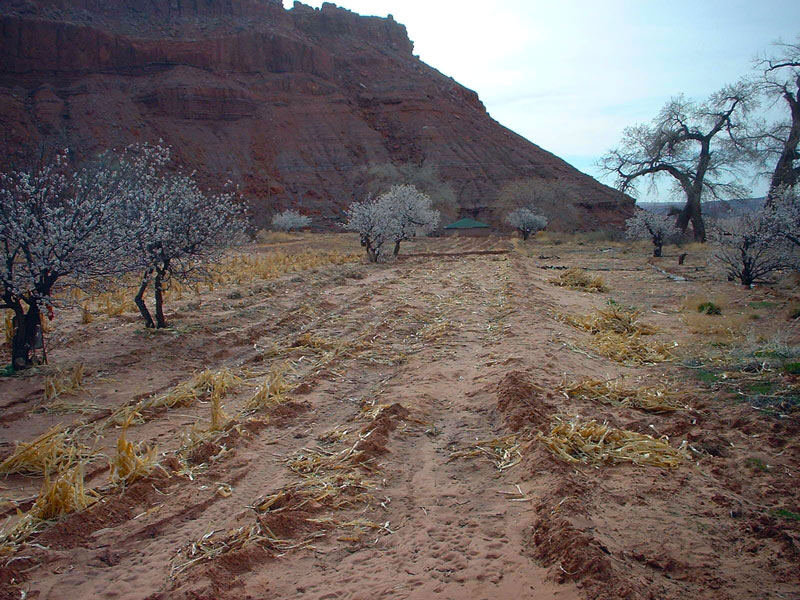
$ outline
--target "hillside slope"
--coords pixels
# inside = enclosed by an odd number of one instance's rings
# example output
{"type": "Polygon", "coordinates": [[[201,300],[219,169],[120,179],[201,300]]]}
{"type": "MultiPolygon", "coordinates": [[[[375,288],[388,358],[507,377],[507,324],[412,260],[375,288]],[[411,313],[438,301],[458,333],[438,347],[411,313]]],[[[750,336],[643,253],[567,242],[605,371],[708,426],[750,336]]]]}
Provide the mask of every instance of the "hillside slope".
{"type": "Polygon", "coordinates": [[[499,189],[510,181],[531,176],[559,183],[575,206],[576,227],[593,228],[618,225],[633,211],[633,202],[492,120],[476,94],[417,59],[405,28],[391,18],[363,17],[329,3],[317,10],[299,3],[287,11],[278,0],[108,0],[19,0],[2,3],[0,18],[0,123],[4,132],[0,142],[7,163],[22,159],[45,140],[87,153],[132,142],[163,140],[174,147],[179,158],[211,185],[229,179],[240,184],[261,223],[275,209],[292,206],[314,216],[317,224],[330,227],[345,205],[364,193],[363,168],[367,164],[400,163],[433,164],[456,189],[462,214],[498,223],[502,216],[494,207],[499,189]]]}

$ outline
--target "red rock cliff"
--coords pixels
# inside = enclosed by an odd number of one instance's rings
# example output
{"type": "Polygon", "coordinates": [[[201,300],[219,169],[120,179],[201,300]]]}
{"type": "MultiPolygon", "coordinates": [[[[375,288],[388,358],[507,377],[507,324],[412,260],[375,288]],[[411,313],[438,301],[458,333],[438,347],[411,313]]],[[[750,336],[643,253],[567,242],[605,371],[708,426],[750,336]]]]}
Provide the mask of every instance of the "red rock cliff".
{"type": "Polygon", "coordinates": [[[11,0],[0,6],[0,122],[5,163],[18,159],[46,140],[87,153],[136,141],[163,140],[174,147],[179,159],[211,184],[222,179],[240,182],[261,223],[275,209],[293,206],[315,216],[317,225],[331,227],[345,205],[363,194],[361,168],[371,163],[404,162],[434,164],[456,190],[463,213],[498,223],[502,215],[492,209],[500,188],[510,180],[535,176],[569,188],[577,226],[587,228],[618,226],[634,210],[632,201],[491,120],[477,95],[415,58],[405,27],[390,18],[363,17],[329,3],[316,10],[297,2],[287,11],[278,0],[11,0]]]}

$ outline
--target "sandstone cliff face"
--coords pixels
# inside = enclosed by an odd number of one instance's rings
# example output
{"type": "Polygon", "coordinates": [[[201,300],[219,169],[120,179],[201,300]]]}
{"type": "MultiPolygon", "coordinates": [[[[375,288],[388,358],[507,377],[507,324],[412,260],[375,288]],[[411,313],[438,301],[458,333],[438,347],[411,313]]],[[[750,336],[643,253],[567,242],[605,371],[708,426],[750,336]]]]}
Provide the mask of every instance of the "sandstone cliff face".
{"type": "Polygon", "coordinates": [[[291,206],[314,216],[316,225],[331,228],[345,206],[362,195],[364,165],[409,162],[435,165],[456,190],[462,213],[498,224],[503,216],[494,207],[499,189],[510,181],[534,176],[568,188],[578,228],[618,226],[633,210],[633,201],[582,174],[564,162],[491,120],[477,95],[417,59],[404,27],[390,18],[362,17],[328,3],[319,11],[298,3],[287,11],[278,0],[11,0],[0,7],[0,123],[5,134],[0,139],[7,163],[20,159],[45,140],[88,153],[137,141],[163,140],[173,147],[179,159],[212,185],[227,178],[239,183],[262,224],[272,211],[291,206]]]}

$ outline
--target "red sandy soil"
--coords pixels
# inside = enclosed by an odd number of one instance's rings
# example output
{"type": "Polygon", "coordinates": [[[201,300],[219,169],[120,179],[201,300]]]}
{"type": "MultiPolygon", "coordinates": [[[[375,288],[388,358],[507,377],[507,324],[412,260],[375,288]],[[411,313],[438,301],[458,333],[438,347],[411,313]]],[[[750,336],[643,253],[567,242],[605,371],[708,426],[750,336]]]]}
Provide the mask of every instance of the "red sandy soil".
{"type": "MultiPolygon", "coordinates": [[[[131,312],[81,325],[78,312],[61,311],[49,338],[51,367],[85,364],[84,388],[70,400],[85,411],[54,415],[41,412],[44,372],[0,380],[0,453],[9,454],[15,440],[29,440],[57,422],[73,427],[92,422],[75,435],[110,455],[120,431],[100,425],[114,407],[165,391],[203,368],[242,370],[247,380],[223,400],[234,423],[178,461],[183,432],[210,417],[207,401],[161,411],[128,430],[127,439],[159,445],[162,467],[123,490],[111,488],[93,507],[47,526],[0,562],[0,598],[77,599],[411,598],[668,599],[800,598],[800,523],[782,515],[799,513],[800,415],[791,408],[760,410],[722,380],[704,384],[687,360],[735,352],[760,334],[798,345],[798,327],[785,317],[797,288],[776,286],[746,290],[714,277],[702,250],[692,250],[681,268],[670,254],[655,265],[690,279],[676,282],[654,267],[645,247],[454,238],[407,243],[399,260],[381,266],[354,263],[289,274],[269,283],[250,283],[169,304],[172,331],[148,336],[131,312]],[[686,462],[673,472],[647,466],[566,464],[553,456],[535,437],[559,413],[589,417],[641,433],[668,436],[673,447],[685,440],[693,447],[686,462]],[[588,335],[554,318],[561,314],[584,314],[610,299],[642,309],[643,320],[659,327],[658,341],[677,341],[676,360],[655,365],[625,366],[594,354],[588,335]],[[566,398],[555,389],[563,380],[637,375],[645,382],[669,380],[688,393],[688,409],[657,415],[566,398]],[[347,456],[333,474],[357,476],[369,482],[368,489],[341,488],[335,505],[321,497],[302,504],[294,490],[303,477],[288,468],[287,459],[316,449],[347,456]],[[272,364],[292,360],[290,401],[275,408],[244,415],[239,411],[272,364]],[[484,456],[451,456],[477,442],[518,433],[522,461],[502,471],[484,456]],[[556,266],[581,266],[604,277],[610,292],[591,294],[550,285],[556,266]],[[687,298],[723,298],[725,326],[711,330],[685,309],[687,298]],[[210,540],[229,539],[228,551],[185,566],[192,545],[213,530],[210,540]],[[297,339],[307,331],[329,343],[345,343],[341,352],[309,348],[297,339]],[[274,533],[237,545],[228,534],[240,528],[274,533]],[[265,512],[251,508],[282,489],[288,493],[265,512]],[[372,526],[343,525],[360,518],[372,526]],[[377,417],[363,410],[384,405],[377,417]]],[[[13,475],[0,482],[9,528],[17,506],[28,509],[42,479],[13,475]]],[[[279,246],[284,251],[331,248],[359,251],[353,236],[307,236],[279,246]]],[[[109,476],[104,459],[88,466],[87,486],[105,486],[109,476]]]]}

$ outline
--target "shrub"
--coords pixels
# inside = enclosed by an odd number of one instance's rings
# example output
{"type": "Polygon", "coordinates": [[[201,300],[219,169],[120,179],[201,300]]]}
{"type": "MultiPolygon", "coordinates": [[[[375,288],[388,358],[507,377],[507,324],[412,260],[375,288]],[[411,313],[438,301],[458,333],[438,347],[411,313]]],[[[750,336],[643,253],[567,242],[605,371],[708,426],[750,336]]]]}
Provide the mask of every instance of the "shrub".
{"type": "Polygon", "coordinates": [[[717,221],[710,228],[710,239],[715,244],[714,256],[723,266],[730,280],[739,280],[742,285],[750,286],[771,273],[796,264],[796,257],[791,247],[782,241],[775,227],[773,214],[768,211],[748,214],[735,218],[717,221]]]}
{"type": "Polygon", "coordinates": [[[312,221],[310,217],[302,215],[294,210],[288,209],[275,215],[272,219],[272,225],[275,230],[279,231],[288,232],[294,229],[301,229],[310,226],[312,221]]]}

